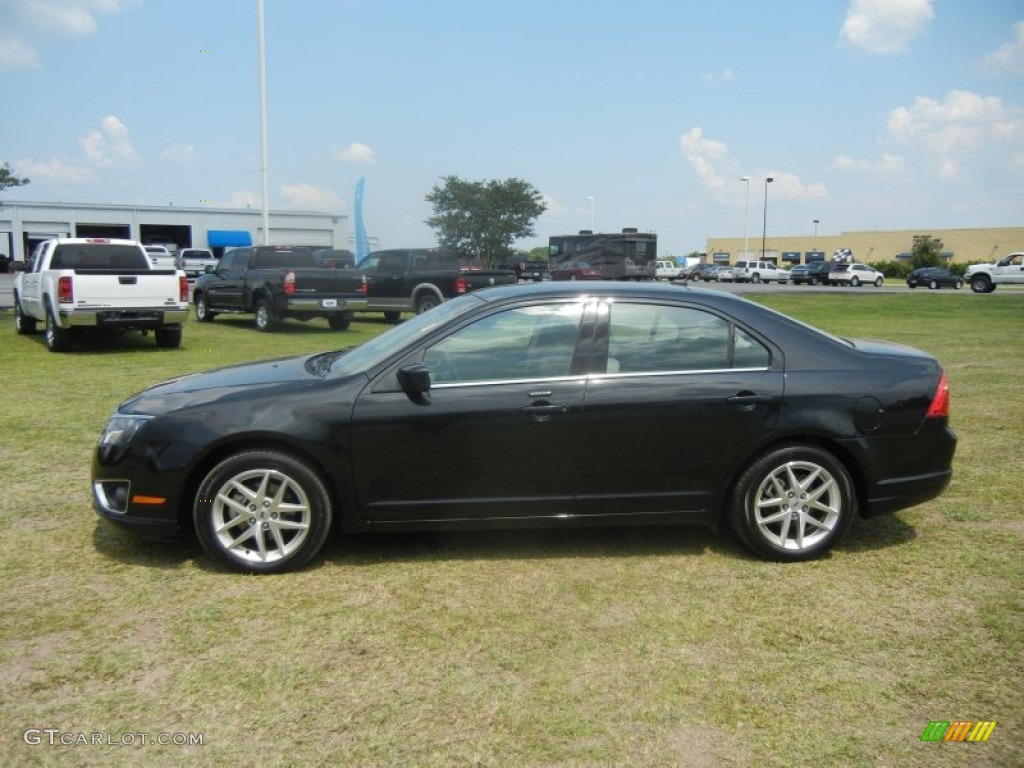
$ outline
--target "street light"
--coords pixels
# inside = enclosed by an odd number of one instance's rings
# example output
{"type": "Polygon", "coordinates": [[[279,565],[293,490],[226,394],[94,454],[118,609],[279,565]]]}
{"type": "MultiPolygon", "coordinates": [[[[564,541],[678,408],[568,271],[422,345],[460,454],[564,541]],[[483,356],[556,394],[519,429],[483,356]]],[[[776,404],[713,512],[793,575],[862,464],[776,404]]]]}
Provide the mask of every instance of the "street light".
{"type": "Polygon", "coordinates": [[[588,195],[585,198],[589,205],[590,215],[590,229],[592,233],[594,230],[594,216],[595,200],[594,196],[588,195]]]}
{"type": "Polygon", "coordinates": [[[746,197],[745,216],[744,239],[744,249],[743,258],[747,258],[748,250],[748,235],[749,213],[750,177],[744,176],[739,179],[746,183],[746,197]]]}
{"type": "Polygon", "coordinates": [[[774,181],[773,177],[767,177],[765,180],[764,205],[763,222],[762,249],[762,259],[765,259],[766,247],[766,232],[767,210],[767,200],[768,184],[774,181]]]}
{"type": "Polygon", "coordinates": [[[814,236],[813,247],[816,252],[817,249],[817,241],[819,219],[813,219],[814,229],[814,236]]]}

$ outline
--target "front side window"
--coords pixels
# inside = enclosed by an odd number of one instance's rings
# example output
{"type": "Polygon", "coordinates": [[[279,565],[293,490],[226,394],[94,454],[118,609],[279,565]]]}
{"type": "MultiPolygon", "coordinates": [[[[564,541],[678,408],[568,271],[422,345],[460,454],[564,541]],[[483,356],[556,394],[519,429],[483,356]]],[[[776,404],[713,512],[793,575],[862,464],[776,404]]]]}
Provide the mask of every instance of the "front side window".
{"type": "Polygon", "coordinates": [[[607,372],[624,374],[728,369],[735,367],[767,367],[770,363],[770,352],[762,343],[726,319],[702,310],[684,307],[616,303],[610,310],[607,372]]]}
{"type": "Polygon", "coordinates": [[[492,314],[460,329],[426,350],[422,362],[430,369],[432,385],[441,384],[558,378],[570,375],[584,304],[572,303],[521,307],[492,314]]]}

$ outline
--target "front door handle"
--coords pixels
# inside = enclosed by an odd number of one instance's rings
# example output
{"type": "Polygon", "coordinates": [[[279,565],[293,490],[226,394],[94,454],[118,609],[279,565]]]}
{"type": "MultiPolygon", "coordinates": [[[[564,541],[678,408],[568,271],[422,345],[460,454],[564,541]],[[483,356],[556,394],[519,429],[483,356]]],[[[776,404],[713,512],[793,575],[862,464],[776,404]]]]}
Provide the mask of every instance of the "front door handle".
{"type": "Polygon", "coordinates": [[[537,416],[549,416],[560,413],[567,413],[569,409],[567,405],[563,404],[559,405],[549,404],[539,404],[537,405],[532,405],[521,408],[521,412],[537,416]]]}
{"type": "Polygon", "coordinates": [[[759,395],[753,392],[744,391],[726,399],[728,404],[739,406],[741,410],[753,410],[758,404],[771,404],[778,401],[779,397],[775,395],[759,395]]]}

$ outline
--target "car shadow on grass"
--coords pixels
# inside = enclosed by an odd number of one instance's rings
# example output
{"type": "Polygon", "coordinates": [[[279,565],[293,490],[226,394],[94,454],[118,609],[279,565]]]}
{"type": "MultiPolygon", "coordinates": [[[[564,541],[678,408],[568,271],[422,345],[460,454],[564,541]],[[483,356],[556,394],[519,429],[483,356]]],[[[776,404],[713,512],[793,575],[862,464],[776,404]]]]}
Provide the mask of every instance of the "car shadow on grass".
{"type": "MultiPolygon", "coordinates": [[[[544,528],[500,530],[392,532],[351,535],[333,531],[308,569],[328,565],[357,567],[378,565],[382,562],[401,562],[573,559],[580,558],[694,557],[709,555],[731,560],[761,561],[759,557],[747,550],[725,526],[715,529],[692,526],[640,526],[563,529],[544,528]]],[[[187,534],[170,541],[148,540],[103,520],[97,520],[93,541],[98,554],[125,564],[172,570],[193,562],[200,570],[229,572],[206,555],[193,535],[187,534]]],[[[834,551],[850,555],[902,545],[916,538],[916,531],[902,519],[892,515],[858,522],[834,551]]],[[[830,552],[821,559],[834,557],[830,552]]]]}

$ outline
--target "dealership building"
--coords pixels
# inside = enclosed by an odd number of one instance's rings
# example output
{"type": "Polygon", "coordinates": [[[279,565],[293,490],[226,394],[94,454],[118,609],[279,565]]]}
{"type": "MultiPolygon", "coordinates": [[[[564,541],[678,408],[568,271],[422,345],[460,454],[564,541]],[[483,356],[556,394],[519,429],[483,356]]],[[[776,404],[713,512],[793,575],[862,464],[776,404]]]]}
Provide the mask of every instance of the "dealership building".
{"type": "MultiPolygon", "coordinates": [[[[942,254],[952,263],[988,262],[1015,251],[1024,251],[1024,227],[953,229],[934,229],[850,231],[830,235],[813,233],[797,236],[767,236],[764,241],[764,259],[786,266],[831,259],[836,251],[848,249],[856,261],[870,263],[910,259],[915,236],[929,236],[943,242],[942,254]]],[[[716,237],[707,239],[707,262],[717,264],[730,264],[742,258],[760,259],[762,255],[762,233],[748,237],[716,237]]]]}
{"type": "Polygon", "coordinates": [[[227,248],[267,242],[274,245],[299,245],[328,248],[345,248],[349,246],[348,217],[337,213],[269,211],[269,240],[263,240],[262,210],[177,206],[147,206],[34,202],[5,200],[0,203],[0,256],[15,261],[25,261],[38,241],[56,237],[126,238],[148,243],[174,244],[180,247],[210,248],[218,256],[227,248]]]}

